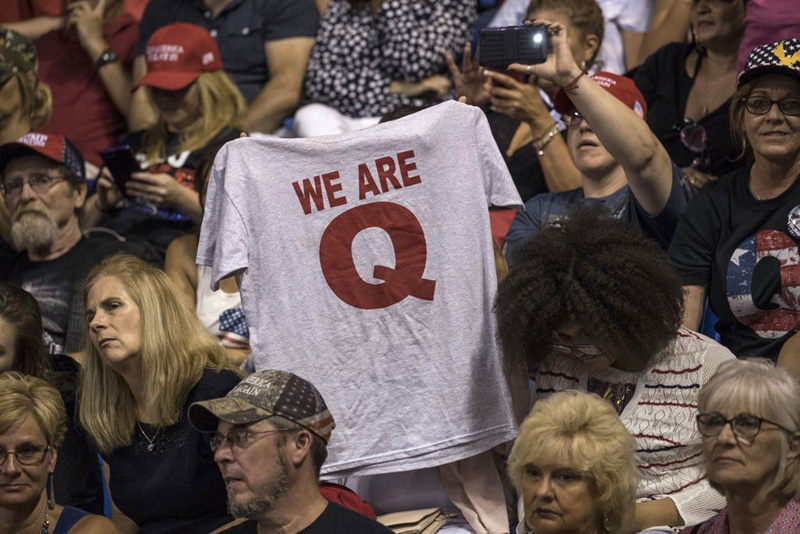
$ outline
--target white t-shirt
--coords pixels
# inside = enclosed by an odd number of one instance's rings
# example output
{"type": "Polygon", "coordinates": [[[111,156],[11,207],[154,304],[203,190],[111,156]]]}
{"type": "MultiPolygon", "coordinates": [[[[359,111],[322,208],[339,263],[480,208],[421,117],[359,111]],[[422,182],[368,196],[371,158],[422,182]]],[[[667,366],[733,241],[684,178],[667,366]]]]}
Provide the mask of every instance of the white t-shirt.
{"type": "MultiPolygon", "coordinates": [[[[652,0],[596,0],[603,12],[604,22],[604,35],[603,42],[596,57],[596,67],[593,71],[606,71],[618,74],[624,74],[627,70],[625,66],[625,53],[621,30],[640,33],[647,31],[653,2],[652,0]]],[[[517,25],[521,24],[525,17],[530,0],[506,0],[488,25],[494,27],[517,25]]]]}
{"type": "Polygon", "coordinates": [[[481,111],[477,108],[449,101],[402,119],[352,133],[307,139],[239,139],[227,144],[217,156],[210,182],[197,262],[213,266],[212,283],[240,271],[240,287],[256,369],[276,368],[291,371],[311,381],[321,392],[337,422],[323,474],[334,476],[377,474],[431,467],[472,456],[515,438],[516,426],[495,332],[497,320],[491,310],[497,286],[487,206],[523,205],[481,111]]]}

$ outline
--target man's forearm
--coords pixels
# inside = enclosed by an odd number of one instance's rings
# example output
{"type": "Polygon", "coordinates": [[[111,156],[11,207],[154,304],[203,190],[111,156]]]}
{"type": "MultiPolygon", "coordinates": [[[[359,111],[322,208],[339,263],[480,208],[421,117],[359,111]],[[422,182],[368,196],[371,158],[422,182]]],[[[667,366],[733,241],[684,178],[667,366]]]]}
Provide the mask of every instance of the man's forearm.
{"type": "Polygon", "coordinates": [[[277,129],[282,124],[283,120],[292,114],[298,106],[300,99],[300,90],[282,83],[278,80],[273,79],[268,82],[247,110],[242,125],[243,129],[248,132],[260,132],[269,133],[277,129]]]}

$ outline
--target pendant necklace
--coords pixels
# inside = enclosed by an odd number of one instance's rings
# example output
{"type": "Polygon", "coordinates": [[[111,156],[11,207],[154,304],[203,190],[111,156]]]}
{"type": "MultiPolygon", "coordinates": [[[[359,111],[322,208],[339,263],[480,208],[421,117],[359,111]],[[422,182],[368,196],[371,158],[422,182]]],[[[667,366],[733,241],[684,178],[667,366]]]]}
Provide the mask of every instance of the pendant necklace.
{"type": "MultiPolygon", "coordinates": [[[[148,444],[147,448],[148,452],[154,452],[155,448],[154,442],[158,435],[160,431],[160,429],[156,431],[152,439],[149,437],[143,429],[138,420],[137,421],[137,426],[139,430],[146,440],[147,440],[148,444]]],[[[42,533],[45,534],[47,533],[42,533]]]]}
{"type": "Polygon", "coordinates": [[[45,517],[40,532],[40,534],[49,534],[49,529],[50,523],[47,512],[47,509],[45,509],[45,517]]]}

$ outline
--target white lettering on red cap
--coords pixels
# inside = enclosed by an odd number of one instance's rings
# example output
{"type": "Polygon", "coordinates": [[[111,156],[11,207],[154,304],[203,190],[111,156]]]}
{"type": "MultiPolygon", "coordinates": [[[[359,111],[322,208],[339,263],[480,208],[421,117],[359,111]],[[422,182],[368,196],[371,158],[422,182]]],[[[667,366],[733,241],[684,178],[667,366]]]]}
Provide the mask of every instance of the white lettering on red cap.
{"type": "Polygon", "coordinates": [[[616,80],[608,77],[595,75],[592,78],[597,84],[606,87],[610,87],[616,85],[616,80]]]}
{"type": "Polygon", "coordinates": [[[30,146],[41,147],[45,147],[48,139],[48,135],[40,133],[29,133],[21,137],[20,137],[18,141],[23,144],[30,146]]]}
{"type": "Polygon", "coordinates": [[[165,61],[170,62],[177,62],[182,54],[184,53],[184,49],[182,45],[153,45],[146,48],[146,61],[149,62],[165,61]]]}
{"type": "Polygon", "coordinates": [[[213,62],[214,60],[214,53],[212,52],[208,52],[202,55],[202,63],[203,65],[207,65],[213,62]]]}

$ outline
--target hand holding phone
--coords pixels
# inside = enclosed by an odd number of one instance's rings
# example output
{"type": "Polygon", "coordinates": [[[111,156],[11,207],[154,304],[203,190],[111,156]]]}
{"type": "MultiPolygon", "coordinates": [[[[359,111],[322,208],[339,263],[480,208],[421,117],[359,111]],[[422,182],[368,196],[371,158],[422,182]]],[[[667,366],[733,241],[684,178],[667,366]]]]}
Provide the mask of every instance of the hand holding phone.
{"type": "Polygon", "coordinates": [[[543,63],[546,61],[549,48],[549,41],[548,26],[544,24],[525,25],[482,29],[479,33],[479,46],[480,62],[482,66],[504,69],[514,62],[527,65],[543,63]]]}
{"type": "Polygon", "coordinates": [[[126,190],[126,185],[132,173],[141,171],[141,167],[136,159],[130,145],[123,145],[100,151],[100,154],[106,166],[109,170],[117,187],[123,195],[128,196],[126,190]]]}

